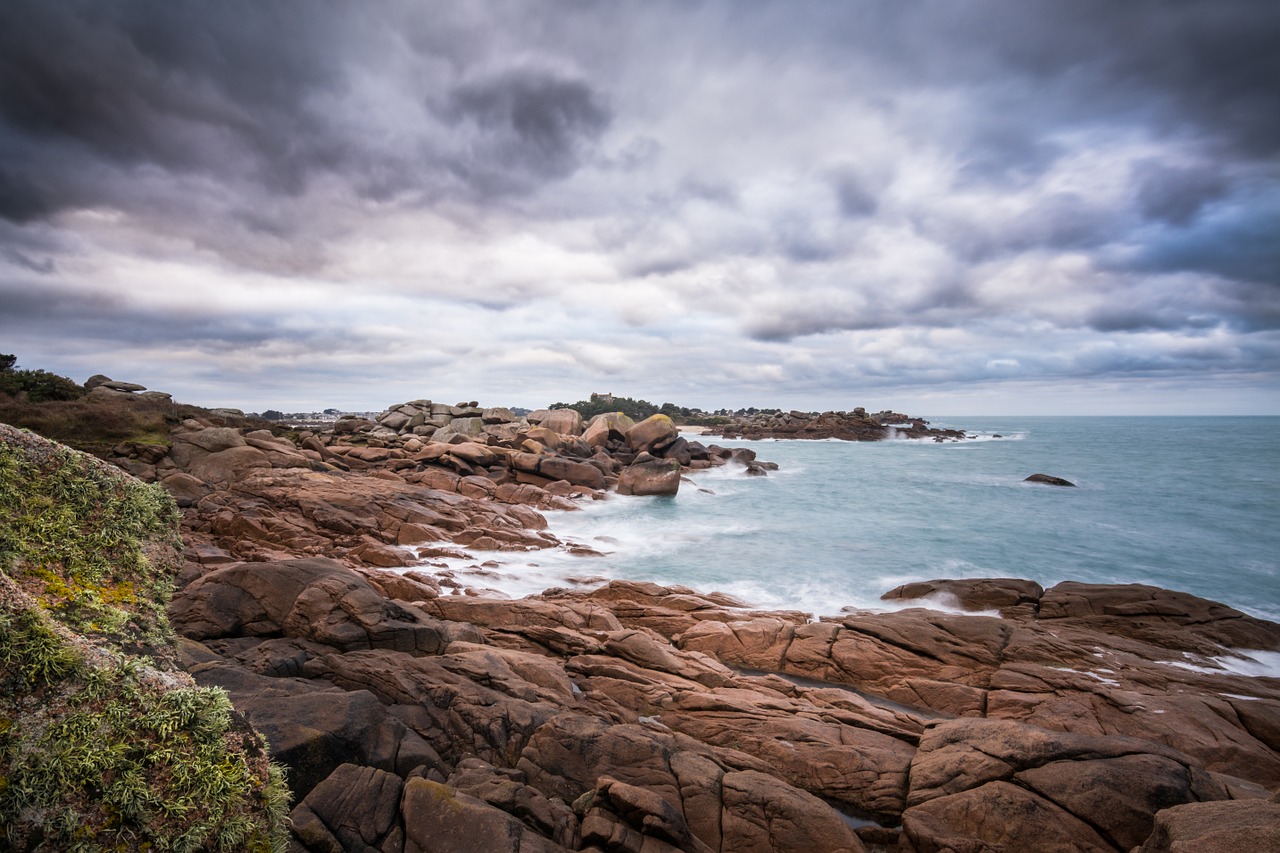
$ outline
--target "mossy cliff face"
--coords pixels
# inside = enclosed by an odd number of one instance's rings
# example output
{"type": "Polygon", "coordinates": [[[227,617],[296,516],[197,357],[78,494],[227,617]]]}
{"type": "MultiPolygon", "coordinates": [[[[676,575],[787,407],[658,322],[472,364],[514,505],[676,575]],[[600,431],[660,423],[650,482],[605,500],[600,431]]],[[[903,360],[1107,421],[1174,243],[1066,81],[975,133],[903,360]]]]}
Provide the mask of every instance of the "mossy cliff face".
{"type": "Polygon", "coordinates": [[[174,503],[159,487],[147,486],[90,457],[0,423],[0,833],[0,848],[19,850],[284,850],[288,793],[278,770],[269,764],[263,740],[234,711],[222,690],[196,688],[188,675],[172,670],[173,635],[164,613],[181,556],[174,503]]]}

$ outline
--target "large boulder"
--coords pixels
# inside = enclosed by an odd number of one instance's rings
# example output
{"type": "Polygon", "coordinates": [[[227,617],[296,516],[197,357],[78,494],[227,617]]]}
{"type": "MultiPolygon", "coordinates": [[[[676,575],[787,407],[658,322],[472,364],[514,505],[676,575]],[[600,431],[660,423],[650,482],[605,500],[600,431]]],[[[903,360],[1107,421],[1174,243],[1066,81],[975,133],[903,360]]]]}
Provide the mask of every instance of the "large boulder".
{"type": "Polygon", "coordinates": [[[1183,803],[1229,799],[1228,789],[1185,755],[1146,740],[1119,737],[1101,738],[1053,732],[1000,720],[955,720],[937,725],[925,733],[911,766],[908,808],[903,815],[905,834],[917,850],[940,850],[965,838],[1015,849],[1096,850],[1132,850],[1150,836],[1157,811],[1183,803]],[[1056,846],[1045,846],[1048,839],[1057,838],[1056,846]]]}
{"type": "Polygon", "coordinates": [[[678,430],[671,418],[663,414],[656,414],[636,424],[626,432],[625,439],[629,448],[636,453],[647,452],[658,454],[674,443],[678,437],[678,430]]]}
{"type": "Polygon", "coordinates": [[[591,420],[582,435],[584,442],[593,447],[604,447],[612,441],[621,442],[625,440],[626,433],[636,424],[631,418],[620,412],[598,414],[591,420]]]}
{"type": "Polygon", "coordinates": [[[1137,853],[1244,853],[1248,851],[1280,850],[1280,801],[1253,800],[1188,803],[1157,812],[1153,831],[1137,853]]]}
{"type": "Polygon", "coordinates": [[[478,638],[469,626],[440,622],[385,598],[360,575],[336,561],[320,558],[229,565],[196,579],[176,596],[169,613],[176,628],[191,639],[206,640],[238,636],[283,636],[315,641],[341,650],[388,648],[420,654],[436,654],[456,638],[478,638]]]}
{"type": "Polygon", "coordinates": [[[595,466],[588,463],[575,461],[556,456],[540,458],[537,467],[537,473],[551,480],[564,480],[574,485],[578,485],[593,489],[603,489],[606,484],[603,473],[595,466]]]}
{"type": "Polygon", "coordinates": [[[673,496],[677,494],[680,482],[680,468],[678,463],[672,460],[651,459],[633,464],[624,469],[619,477],[617,491],[621,495],[652,496],[673,496]]]}
{"type": "Polygon", "coordinates": [[[583,427],[582,415],[574,409],[555,409],[547,412],[542,418],[538,425],[562,435],[573,436],[581,435],[583,427]]]}

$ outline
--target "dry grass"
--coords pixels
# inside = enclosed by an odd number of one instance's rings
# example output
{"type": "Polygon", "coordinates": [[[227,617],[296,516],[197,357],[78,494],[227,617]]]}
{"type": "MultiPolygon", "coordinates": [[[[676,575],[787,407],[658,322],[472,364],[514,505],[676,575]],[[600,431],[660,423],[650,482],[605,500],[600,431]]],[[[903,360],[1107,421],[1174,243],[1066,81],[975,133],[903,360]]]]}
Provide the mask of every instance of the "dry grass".
{"type": "Polygon", "coordinates": [[[201,407],[134,398],[104,400],[87,398],[71,401],[52,401],[39,403],[19,402],[0,395],[0,422],[27,429],[38,434],[100,457],[107,457],[116,445],[126,441],[141,445],[170,445],[169,430],[186,418],[197,418],[221,426],[265,428],[280,427],[268,421],[216,414],[201,407]]]}

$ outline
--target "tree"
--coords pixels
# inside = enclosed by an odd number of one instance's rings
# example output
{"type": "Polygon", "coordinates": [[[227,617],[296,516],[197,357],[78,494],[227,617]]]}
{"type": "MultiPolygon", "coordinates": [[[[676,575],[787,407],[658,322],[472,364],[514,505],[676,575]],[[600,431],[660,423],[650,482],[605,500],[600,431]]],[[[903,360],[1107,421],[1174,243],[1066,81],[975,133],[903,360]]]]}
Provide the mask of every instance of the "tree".
{"type": "Polygon", "coordinates": [[[283,420],[285,417],[284,413],[277,410],[269,409],[264,411],[260,414],[262,418],[267,420],[276,421],[283,420]]]}
{"type": "Polygon", "coordinates": [[[13,397],[24,394],[27,402],[36,403],[49,401],[78,399],[86,393],[85,389],[71,379],[41,370],[16,369],[16,356],[9,354],[0,354],[0,393],[13,397]]]}

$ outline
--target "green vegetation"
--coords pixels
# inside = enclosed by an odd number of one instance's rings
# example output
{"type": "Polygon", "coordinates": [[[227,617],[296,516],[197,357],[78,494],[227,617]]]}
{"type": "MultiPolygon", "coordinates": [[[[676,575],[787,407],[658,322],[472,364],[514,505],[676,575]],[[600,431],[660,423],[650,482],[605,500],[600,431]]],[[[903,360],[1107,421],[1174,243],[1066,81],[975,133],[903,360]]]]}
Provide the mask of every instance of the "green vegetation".
{"type": "Polygon", "coordinates": [[[280,770],[269,763],[264,740],[235,713],[223,690],[195,687],[185,673],[164,670],[176,655],[165,611],[181,552],[175,504],[161,488],[140,483],[100,461],[23,432],[0,426],[0,629],[0,849],[19,851],[285,851],[289,793],[280,770]]]}
{"type": "Polygon", "coordinates": [[[57,400],[75,400],[87,393],[85,389],[71,379],[41,370],[24,370],[16,369],[16,356],[9,354],[0,354],[0,393],[13,397],[23,396],[28,402],[43,402],[57,400]]]}
{"type": "Polygon", "coordinates": [[[105,458],[121,443],[170,446],[170,429],[186,418],[198,418],[217,426],[268,428],[280,433],[280,425],[248,417],[215,414],[203,408],[129,396],[112,399],[97,399],[90,397],[69,401],[52,401],[41,403],[21,402],[0,396],[0,422],[27,429],[76,449],[105,458]]]}
{"type": "Polygon", "coordinates": [[[593,393],[589,400],[582,400],[575,403],[553,403],[550,409],[576,409],[586,420],[603,413],[621,412],[637,422],[656,414],[666,414],[676,420],[682,417],[688,417],[694,414],[693,410],[666,403],[658,406],[645,400],[639,400],[626,397],[617,397],[607,394],[602,395],[593,393]]]}
{"type": "Polygon", "coordinates": [[[45,445],[35,453],[7,442],[0,445],[0,516],[7,521],[0,529],[0,565],[27,592],[75,632],[121,647],[138,643],[165,646],[173,642],[165,611],[177,566],[171,563],[153,564],[144,542],[159,552],[158,544],[168,545],[172,555],[180,551],[177,510],[170,496],[159,485],[147,485],[121,474],[97,460],[61,447],[45,445]]]}
{"type": "Polygon", "coordinates": [[[38,609],[24,608],[11,587],[0,614],[0,738],[0,848],[38,851],[95,851],[149,849],[159,851],[284,851],[288,793],[279,769],[269,764],[262,738],[236,719],[224,691],[172,684],[179,678],[159,674],[137,659],[118,656],[90,664],[38,609]]]}

